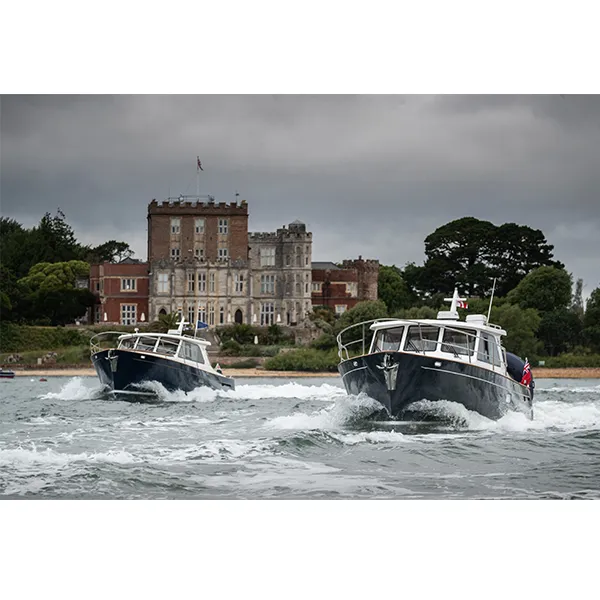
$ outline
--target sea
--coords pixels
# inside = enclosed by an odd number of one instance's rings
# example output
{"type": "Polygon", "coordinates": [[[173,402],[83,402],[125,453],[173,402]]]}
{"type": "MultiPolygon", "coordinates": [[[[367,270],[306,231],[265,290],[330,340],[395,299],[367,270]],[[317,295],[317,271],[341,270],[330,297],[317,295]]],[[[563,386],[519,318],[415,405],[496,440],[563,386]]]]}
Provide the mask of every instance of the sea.
{"type": "Polygon", "coordinates": [[[48,377],[47,381],[25,376],[0,382],[0,497],[14,499],[595,499],[600,498],[600,380],[543,379],[536,382],[533,422],[516,412],[494,422],[453,402],[421,403],[427,418],[417,423],[373,418],[378,405],[368,396],[348,396],[338,378],[237,378],[235,391],[221,392],[200,388],[190,393],[169,393],[158,384],[149,384],[158,395],[155,402],[128,402],[105,397],[95,377],[48,377]]]}

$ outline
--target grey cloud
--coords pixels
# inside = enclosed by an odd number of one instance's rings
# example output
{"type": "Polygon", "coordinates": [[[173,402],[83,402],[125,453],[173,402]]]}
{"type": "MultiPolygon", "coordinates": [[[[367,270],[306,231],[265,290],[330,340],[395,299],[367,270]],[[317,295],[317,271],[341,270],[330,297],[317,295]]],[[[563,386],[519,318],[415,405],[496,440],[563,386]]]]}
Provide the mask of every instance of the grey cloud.
{"type": "Polygon", "coordinates": [[[195,156],[200,154],[204,168],[201,189],[221,200],[233,200],[236,189],[249,201],[251,230],[269,230],[300,217],[314,232],[315,258],[336,260],[359,255],[378,257],[385,263],[421,262],[424,237],[446,221],[468,215],[500,223],[513,220],[542,230],[556,247],[555,254],[577,275],[591,282],[599,280],[600,231],[600,172],[598,161],[600,142],[600,98],[593,96],[251,96],[3,96],[0,113],[1,213],[31,223],[60,205],[83,239],[98,240],[114,237],[131,240],[139,256],[145,256],[146,207],[150,199],[196,191],[195,156]]]}

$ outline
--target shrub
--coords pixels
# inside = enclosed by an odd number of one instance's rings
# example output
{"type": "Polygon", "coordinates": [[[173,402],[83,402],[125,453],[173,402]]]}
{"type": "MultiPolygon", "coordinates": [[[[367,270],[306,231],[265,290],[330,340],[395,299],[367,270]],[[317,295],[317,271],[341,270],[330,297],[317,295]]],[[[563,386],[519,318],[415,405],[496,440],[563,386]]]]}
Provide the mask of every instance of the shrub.
{"type": "Polygon", "coordinates": [[[240,343],[233,339],[226,340],[221,346],[221,353],[225,356],[239,356],[242,347],[240,343]]]}
{"type": "Polygon", "coordinates": [[[22,326],[9,323],[0,323],[0,350],[3,352],[20,352],[30,350],[51,350],[62,347],[88,344],[90,336],[78,329],[61,327],[50,327],[22,326]]]}
{"type": "Polygon", "coordinates": [[[310,346],[315,349],[325,351],[337,348],[337,342],[336,338],[333,334],[329,333],[323,333],[320,337],[315,340],[311,342],[310,346]]]}
{"type": "Polygon", "coordinates": [[[318,350],[311,348],[303,348],[280,354],[265,361],[265,369],[275,371],[298,371],[321,372],[336,372],[339,361],[337,351],[333,350],[327,351],[318,350]]]}
{"type": "Polygon", "coordinates": [[[566,353],[555,357],[549,357],[545,359],[545,366],[551,368],[600,368],[600,354],[595,354],[581,355],[570,353],[566,353]]]}

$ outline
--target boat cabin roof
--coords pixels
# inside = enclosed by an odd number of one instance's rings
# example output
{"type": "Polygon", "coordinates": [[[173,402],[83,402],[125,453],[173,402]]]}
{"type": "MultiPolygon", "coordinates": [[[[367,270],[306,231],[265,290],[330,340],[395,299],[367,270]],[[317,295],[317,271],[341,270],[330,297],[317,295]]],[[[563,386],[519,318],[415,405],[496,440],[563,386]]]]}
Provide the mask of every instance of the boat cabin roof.
{"type": "Polygon", "coordinates": [[[182,341],[195,343],[198,345],[206,347],[212,344],[206,340],[187,335],[180,335],[165,333],[158,333],[154,332],[150,333],[137,332],[132,334],[125,334],[118,337],[119,342],[126,339],[142,337],[149,338],[163,338],[170,339],[177,342],[182,341]]]}
{"type": "Polygon", "coordinates": [[[484,315],[469,315],[466,321],[458,321],[450,319],[404,319],[377,321],[370,326],[370,330],[377,331],[387,329],[391,329],[402,326],[415,326],[422,325],[442,327],[453,329],[468,329],[486,332],[498,336],[505,336],[507,332],[498,326],[487,323],[484,315]],[[470,317],[480,317],[478,318],[468,318],[470,317]]]}

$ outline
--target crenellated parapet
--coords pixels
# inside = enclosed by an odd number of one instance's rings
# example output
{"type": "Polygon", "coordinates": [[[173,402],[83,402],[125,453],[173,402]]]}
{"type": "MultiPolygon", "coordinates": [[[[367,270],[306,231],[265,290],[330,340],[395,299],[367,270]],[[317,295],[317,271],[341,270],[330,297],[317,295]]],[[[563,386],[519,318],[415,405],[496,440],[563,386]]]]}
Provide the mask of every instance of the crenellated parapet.
{"type": "Polygon", "coordinates": [[[165,200],[158,201],[154,199],[148,204],[148,215],[187,215],[191,214],[200,216],[209,215],[221,216],[248,215],[248,204],[246,200],[239,202],[215,202],[211,196],[201,197],[180,196],[176,198],[169,198],[165,200]]]}

